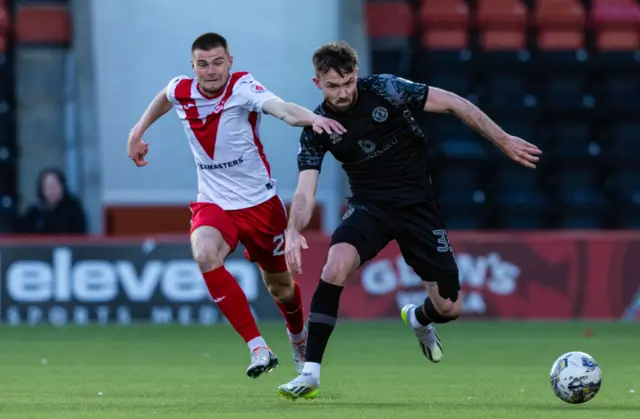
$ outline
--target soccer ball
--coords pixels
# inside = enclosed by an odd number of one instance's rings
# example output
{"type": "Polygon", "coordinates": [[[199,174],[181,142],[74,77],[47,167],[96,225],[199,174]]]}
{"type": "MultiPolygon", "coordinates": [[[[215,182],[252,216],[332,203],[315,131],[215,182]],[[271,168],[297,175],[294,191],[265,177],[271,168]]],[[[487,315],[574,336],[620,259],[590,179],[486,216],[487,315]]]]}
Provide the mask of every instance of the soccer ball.
{"type": "Polygon", "coordinates": [[[562,400],[568,403],[575,404],[584,403],[594,398],[601,386],[601,370],[598,364],[593,357],[583,352],[575,352],[564,353],[553,363],[550,373],[550,380],[551,386],[555,394],[562,400]]]}

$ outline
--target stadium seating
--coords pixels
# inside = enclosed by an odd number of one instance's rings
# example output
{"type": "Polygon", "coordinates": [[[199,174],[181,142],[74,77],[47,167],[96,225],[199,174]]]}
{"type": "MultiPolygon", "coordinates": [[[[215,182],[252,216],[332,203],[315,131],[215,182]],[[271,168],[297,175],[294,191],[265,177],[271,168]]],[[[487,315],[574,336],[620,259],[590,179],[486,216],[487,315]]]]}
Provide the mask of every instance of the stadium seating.
{"type": "Polygon", "coordinates": [[[17,150],[15,130],[15,114],[14,109],[15,101],[13,96],[14,84],[14,69],[13,52],[8,42],[12,28],[10,4],[4,0],[0,0],[0,136],[0,234],[12,232],[16,215],[17,181],[17,150]]]}
{"type": "MultiPolygon", "coordinates": [[[[518,124],[523,121],[521,112],[536,104],[530,97],[530,76],[525,70],[530,56],[526,43],[526,25],[528,17],[527,11],[521,0],[479,0],[476,4],[476,11],[473,23],[473,29],[478,35],[475,46],[476,89],[479,97],[478,104],[494,119],[500,123],[507,121],[513,122],[512,127],[515,131],[522,133],[523,128],[518,124]]],[[[489,147],[490,157],[496,157],[498,153],[496,147],[489,147]]]]}
{"type": "Polygon", "coordinates": [[[434,145],[442,187],[441,201],[451,228],[640,228],[640,173],[637,169],[640,158],[640,123],[637,117],[640,109],[640,0],[414,0],[405,2],[389,1],[396,8],[402,7],[414,16],[413,32],[404,31],[403,36],[414,39],[413,68],[404,72],[433,85],[454,91],[477,103],[508,132],[531,141],[544,149],[543,159],[537,171],[523,169],[511,162],[486,140],[481,138],[454,118],[440,115],[421,117],[420,121],[434,145]]]}
{"type": "Polygon", "coordinates": [[[547,221],[550,201],[544,190],[542,181],[537,171],[514,165],[502,164],[497,169],[493,181],[495,189],[495,196],[499,210],[499,215],[496,226],[503,228],[520,228],[531,229],[544,227],[547,221]]]}
{"type": "Polygon", "coordinates": [[[524,49],[526,44],[528,16],[528,12],[522,0],[478,0],[477,5],[475,24],[478,30],[480,39],[479,43],[482,49],[490,51],[516,51],[524,49]]]}
{"type": "Polygon", "coordinates": [[[615,198],[615,210],[611,217],[615,224],[614,227],[625,228],[640,228],[640,171],[638,171],[637,167],[626,167],[620,168],[614,171],[610,180],[610,184],[615,198]]]}
{"type": "Polygon", "coordinates": [[[391,1],[387,2],[368,2],[366,12],[367,28],[372,46],[372,65],[378,73],[391,73],[407,77],[411,69],[411,63],[413,54],[412,37],[414,35],[415,19],[409,4],[401,1],[391,1]]]}
{"type": "Polygon", "coordinates": [[[419,70],[418,74],[431,81],[431,83],[465,96],[471,93],[473,70],[468,64],[471,57],[468,50],[469,36],[469,7],[461,0],[421,0],[418,11],[420,35],[420,45],[422,52],[418,61],[419,70]]]}
{"type": "Polygon", "coordinates": [[[611,153],[615,160],[616,165],[631,166],[636,165],[637,168],[640,161],[640,120],[637,118],[631,118],[627,120],[618,120],[613,127],[611,135],[611,153]]]}
{"type": "MultiPolygon", "coordinates": [[[[594,136],[592,126],[589,121],[582,118],[576,118],[572,119],[564,118],[556,121],[554,128],[554,141],[548,151],[555,157],[576,161],[577,160],[586,161],[599,158],[602,153],[602,146],[594,136]]],[[[597,165],[597,161],[591,163],[597,165]]]]}
{"type": "Polygon", "coordinates": [[[597,45],[599,49],[608,50],[631,50],[638,49],[640,42],[640,33],[638,26],[640,19],[640,5],[634,0],[593,0],[592,7],[590,11],[590,22],[597,32],[597,45]]]}
{"type": "Polygon", "coordinates": [[[487,193],[483,186],[488,184],[487,179],[482,177],[474,167],[466,167],[461,165],[456,167],[455,170],[446,170],[438,174],[437,181],[442,189],[442,194],[440,198],[440,203],[447,214],[447,225],[453,229],[479,229],[486,225],[486,220],[487,216],[490,212],[486,204],[487,193]]]}
{"type": "Polygon", "coordinates": [[[16,211],[19,196],[17,192],[18,154],[16,125],[15,72],[14,52],[17,46],[33,45],[48,48],[66,47],[70,44],[71,28],[67,0],[0,0],[0,193],[0,233],[10,232],[15,228],[16,211]]]}
{"type": "Polygon", "coordinates": [[[586,63],[588,56],[585,51],[585,31],[587,27],[587,19],[586,12],[579,0],[538,0],[535,5],[533,26],[538,30],[537,41],[537,46],[540,52],[540,66],[541,70],[549,73],[543,78],[541,89],[543,96],[544,106],[551,111],[568,113],[583,112],[585,108],[592,108],[594,104],[587,80],[587,68],[586,63]]]}
{"type": "Polygon", "coordinates": [[[538,30],[538,46],[544,50],[556,50],[558,51],[579,49],[584,47],[585,30],[587,21],[586,12],[580,0],[536,0],[533,12],[533,24],[538,30]]]}
{"type": "Polygon", "coordinates": [[[603,57],[601,64],[601,79],[599,97],[606,109],[618,115],[625,113],[629,115],[635,115],[640,109],[640,104],[636,99],[640,93],[640,81],[637,70],[640,62],[637,52],[640,48],[640,5],[634,1],[628,0],[598,0],[593,2],[590,16],[590,21],[596,33],[596,44],[603,57]]]}

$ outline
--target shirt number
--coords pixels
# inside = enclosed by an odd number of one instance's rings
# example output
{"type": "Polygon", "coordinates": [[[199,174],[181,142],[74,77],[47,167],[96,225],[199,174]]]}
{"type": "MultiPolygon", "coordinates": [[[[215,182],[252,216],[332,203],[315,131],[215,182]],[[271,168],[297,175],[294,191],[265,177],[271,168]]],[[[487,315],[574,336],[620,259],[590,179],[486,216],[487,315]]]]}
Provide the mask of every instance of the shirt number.
{"type": "Polygon", "coordinates": [[[284,254],[284,248],[283,250],[284,244],[284,236],[285,235],[281,234],[276,236],[273,239],[273,243],[275,244],[273,252],[273,256],[279,256],[284,254]]]}
{"type": "Polygon", "coordinates": [[[437,251],[443,253],[447,252],[452,251],[450,243],[448,239],[447,233],[445,230],[439,229],[438,230],[434,230],[432,233],[437,237],[437,242],[440,246],[439,245],[436,249],[437,251]]]}

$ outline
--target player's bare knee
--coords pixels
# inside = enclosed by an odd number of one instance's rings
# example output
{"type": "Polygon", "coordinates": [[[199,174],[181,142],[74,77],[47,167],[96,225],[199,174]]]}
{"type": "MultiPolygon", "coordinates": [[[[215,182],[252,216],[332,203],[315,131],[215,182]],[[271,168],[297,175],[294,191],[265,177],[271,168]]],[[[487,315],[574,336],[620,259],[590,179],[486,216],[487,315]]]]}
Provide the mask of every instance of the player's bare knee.
{"type": "Polygon", "coordinates": [[[441,311],[441,314],[445,317],[450,320],[454,320],[461,316],[461,311],[456,304],[451,304],[453,305],[447,305],[446,308],[441,311]]]}
{"type": "Polygon", "coordinates": [[[201,271],[202,272],[207,272],[217,268],[223,266],[224,262],[220,257],[218,250],[214,247],[215,248],[211,248],[202,247],[198,249],[194,249],[193,256],[201,271]]]}
{"type": "Polygon", "coordinates": [[[437,310],[441,315],[449,320],[454,320],[458,318],[462,313],[462,307],[460,299],[455,302],[448,299],[439,299],[433,302],[437,310]]]}
{"type": "Polygon", "coordinates": [[[221,256],[219,248],[215,241],[194,241],[192,248],[193,257],[202,272],[207,272],[217,268],[223,265],[224,260],[221,256]]]}
{"type": "Polygon", "coordinates": [[[442,316],[447,316],[448,318],[449,313],[453,312],[454,308],[454,304],[451,300],[439,298],[432,299],[432,300],[436,309],[442,316]]]}
{"type": "Polygon", "coordinates": [[[437,311],[437,315],[441,316],[443,320],[449,321],[457,319],[462,313],[462,301],[460,297],[458,277],[458,273],[435,273],[424,276],[438,280],[434,281],[425,282],[425,287],[431,301],[433,308],[437,311]]]}
{"type": "Polygon", "coordinates": [[[455,319],[459,318],[462,314],[462,308],[463,310],[462,303],[462,299],[458,299],[453,305],[452,309],[450,310],[448,315],[451,319],[455,319]]]}
{"type": "Polygon", "coordinates": [[[291,300],[294,295],[294,284],[289,272],[275,273],[271,273],[263,272],[263,278],[269,292],[276,301],[280,303],[285,303],[291,300]]]}
{"type": "Polygon", "coordinates": [[[204,226],[195,230],[191,235],[192,251],[193,257],[202,272],[207,272],[224,265],[224,261],[230,250],[219,231],[211,227],[204,226]]]}
{"type": "Polygon", "coordinates": [[[347,267],[349,265],[345,262],[340,260],[334,261],[328,261],[323,268],[321,275],[322,280],[329,283],[336,285],[343,285],[350,273],[347,267]]]}
{"type": "Polygon", "coordinates": [[[345,243],[340,243],[331,247],[327,262],[323,269],[321,277],[323,281],[336,285],[343,285],[351,274],[359,265],[359,257],[357,251],[352,245],[345,243]]]}
{"type": "Polygon", "coordinates": [[[280,284],[272,284],[267,286],[268,290],[272,296],[277,302],[281,303],[285,303],[289,301],[293,298],[294,292],[293,286],[280,284]]]}

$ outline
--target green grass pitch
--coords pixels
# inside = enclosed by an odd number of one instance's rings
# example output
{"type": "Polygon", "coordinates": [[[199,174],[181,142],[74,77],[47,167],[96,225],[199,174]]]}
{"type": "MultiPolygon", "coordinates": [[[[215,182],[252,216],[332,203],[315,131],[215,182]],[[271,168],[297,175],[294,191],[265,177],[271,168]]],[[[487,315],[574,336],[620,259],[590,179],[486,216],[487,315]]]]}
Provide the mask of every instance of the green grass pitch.
{"type": "Polygon", "coordinates": [[[508,323],[462,322],[441,326],[439,330],[445,349],[445,358],[441,364],[431,364],[422,357],[411,331],[399,320],[392,323],[339,323],[324,360],[320,397],[314,401],[301,400],[293,402],[276,396],[277,386],[292,379],[295,374],[285,333],[281,324],[262,324],[263,333],[282,361],[280,367],[255,381],[244,375],[249,360],[247,347],[228,325],[210,327],[190,326],[73,327],[56,329],[50,327],[20,328],[0,327],[0,419],[149,418],[252,418],[342,418],[533,419],[540,418],[619,419],[640,417],[640,324],[602,323],[508,323]],[[548,376],[551,365],[557,356],[569,350],[581,350],[594,356],[603,369],[603,387],[594,400],[582,405],[569,405],[556,398],[550,388],[548,376]],[[591,336],[584,335],[587,328],[593,332],[591,336]]]}

